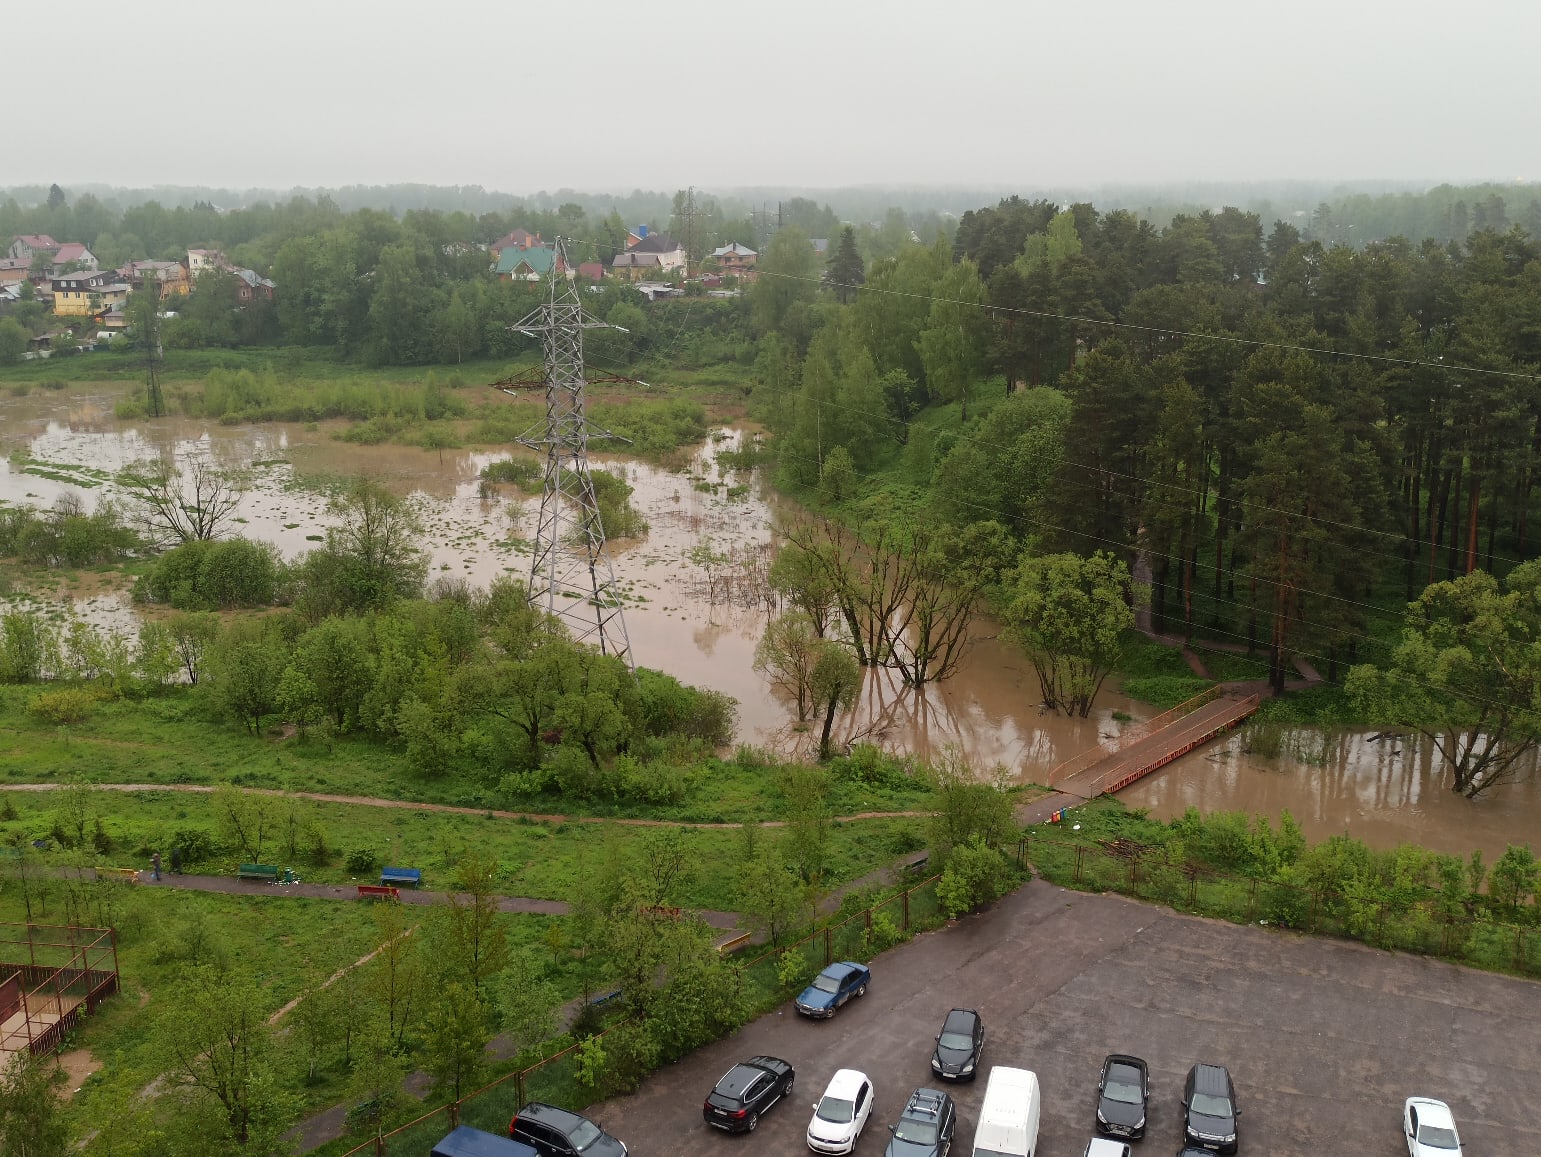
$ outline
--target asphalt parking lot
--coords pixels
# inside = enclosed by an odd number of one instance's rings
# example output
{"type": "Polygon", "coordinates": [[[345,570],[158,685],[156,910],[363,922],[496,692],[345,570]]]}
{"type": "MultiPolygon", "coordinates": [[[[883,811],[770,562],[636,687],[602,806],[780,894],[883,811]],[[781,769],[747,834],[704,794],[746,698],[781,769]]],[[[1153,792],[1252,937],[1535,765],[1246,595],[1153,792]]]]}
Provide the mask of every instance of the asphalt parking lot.
{"type": "MultiPolygon", "coordinates": [[[[1080,1157],[1092,1133],[1095,1086],[1102,1059],[1109,1052],[1134,1052],[1151,1064],[1149,1133],[1135,1153],[1173,1155],[1181,1142],[1180,1092],[1188,1067],[1198,1060],[1231,1068],[1241,1109],[1239,1151],[1273,1157],[1406,1154],[1399,1121],[1406,1096],[1433,1096],[1451,1103],[1467,1155],[1541,1156],[1541,985],[1349,944],[1197,919],[1116,897],[1081,894],[1035,880],[988,911],[894,949],[874,961],[872,989],[828,1021],[810,1022],[785,1007],[651,1077],[636,1094],[595,1107],[591,1113],[638,1157],[684,1154],[785,1155],[800,1153],[812,1105],[837,1067],[859,1068],[875,1081],[876,1106],[855,1153],[880,1156],[889,1140],[887,1126],[917,1085],[937,1085],[928,1068],[932,1039],[949,1007],[977,1007],[987,1028],[984,1062],[1036,1070],[1044,1092],[1039,1157],[1080,1157]],[[768,1112],[753,1135],[725,1136],[703,1124],[700,1104],[717,1079],[736,1059],[762,1053],[787,1058],[797,1069],[796,1095],[768,1112]]],[[[968,1154],[985,1081],[951,1088],[961,1115],[954,1155],[968,1154]]]]}

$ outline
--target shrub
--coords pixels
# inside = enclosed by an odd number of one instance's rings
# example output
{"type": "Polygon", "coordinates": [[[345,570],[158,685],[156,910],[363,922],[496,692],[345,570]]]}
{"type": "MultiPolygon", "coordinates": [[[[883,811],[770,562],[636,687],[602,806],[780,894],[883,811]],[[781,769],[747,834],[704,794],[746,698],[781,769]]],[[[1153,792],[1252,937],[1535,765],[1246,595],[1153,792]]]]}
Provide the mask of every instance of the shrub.
{"type": "Polygon", "coordinates": [[[864,948],[869,955],[875,955],[898,943],[902,936],[901,931],[888,912],[878,912],[872,918],[870,928],[864,929],[864,948]]]}
{"type": "Polygon", "coordinates": [[[64,379],[58,378],[49,378],[44,380],[40,383],[43,389],[53,391],[62,391],[67,387],[67,383],[64,379]]]}
{"type": "Polygon", "coordinates": [[[97,700],[91,692],[77,688],[62,688],[44,692],[32,699],[28,706],[28,711],[46,722],[59,726],[75,724],[86,718],[91,712],[97,700]]]}
{"type": "Polygon", "coordinates": [[[213,858],[216,853],[216,845],[209,832],[201,828],[184,828],[176,828],[170,836],[170,846],[179,849],[184,864],[205,862],[213,858]]]}
{"type": "Polygon", "coordinates": [[[359,874],[368,874],[374,870],[378,862],[378,854],[373,848],[361,847],[349,851],[345,859],[345,866],[350,873],[359,874]]]}
{"type": "Polygon", "coordinates": [[[637,671],[638,688],[642,706],[644,728],[648,734],[658,736],[677,736],[702,740],[714,747],[723,747],[732,741],[737,721],[737,700],[720,692],[691,687],[664,673],[644,668],[637,671]]]}
{"type": "Polygon", "coordinates": [[[1008,878],[1009,866],[1004,856],[975,836],[969,843],[953,848],[941,880],[937,884],[937,897],[948,917],[953,918],[974,910],[1003,894],[1008,878]]]}
{"type": "Polygon", "coordinates": [[[181,544],[162,555],[137,588],[135,597],[185,610],[208,610],[271,606],[275,600],[283,567],[275,546],[236,537],[222,542],[199,540],[181,544]]]}
{"type": "Polygon", "coordinates": [[[776,974],[778,983],[785,992],[800,991],[808,982],[812,973],[812,969],[798,948],[788,948],[777,957],[776,974]]]}

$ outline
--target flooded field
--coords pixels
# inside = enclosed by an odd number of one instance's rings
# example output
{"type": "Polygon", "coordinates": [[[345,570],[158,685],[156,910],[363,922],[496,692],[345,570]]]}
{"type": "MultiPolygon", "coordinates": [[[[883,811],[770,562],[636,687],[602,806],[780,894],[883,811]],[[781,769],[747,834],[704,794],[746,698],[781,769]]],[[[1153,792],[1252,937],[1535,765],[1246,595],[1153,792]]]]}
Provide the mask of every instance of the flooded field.
{"type": "MultiPolygon", "coordinates": [[[[481,586],[500,574],[525,575],[537,498],[505,485],[484,492],[478,478],[482,466],[509,453],[353,445],[332,437],[345,423],[225,426],[184,419],[120,422],[112,414],[122,386],[0,398],[0,500],[46,506],[70,492],[90,505],[113,492],[110,474],[155,451],[207,453],[251,479],[240,506],[240,533],[275,544],[291,560],[316,545],[329,525],[328,498],[350,478],[366,474],[416,502],[428,527],[433,576],[456,576],[481,586]]],[[[758,476],[740,477],[716,461],[719,449],[738,446],[744,431],[725,427],[669,468],[617,455],[595,456],[597,465],[625,476],[649,528],[646,536],[612,543],[616,572],[630,597],[625,618],[637,662],[733,695],[740,703],[739,741],[790,752],[807,749],[811,738],[752,667],[754,650],[769,616],[762,577],[775,549],[770,522],[779,500],[758,476]]],[[[1541,775],[1532,770],[1473,804],[1443,787],[1431,749],[1422,740],[1372,743],[1365,734],[1296,737],[1290,746],[1301,754],[1265,759],[1246,754],[1239,735],[1191,754],[1122,794],[1124,801],[1167,819],[1190,807],[1294,814],[1312,839],[1346,831],[1378,847],[1411,840],[1448,852],[1501,852],[1506,843],[1532,841],[1541,813],[1541,775]]],[[[1042,782],[1052,767],[1121,729],[1114,713],[1142,719],[1155,712],[1109,689],[1088,721],[1040,711],[1037,679],[1024,657],[981,620],[972,649],[955,677],[920,694],[900,686],[888,671],[869,672],[860,705],[840,727],[840,739],[867,738],[891,750],[924,756],[944,744],[958,744],[980,769],[1000,764],[1018,782],[1042,782]]],[[[93,621],[132,631],[137,617],[126,592],[83,572],[74,584],[31,593],[41,599],[64,600],[93,621]]]]}
{"type": "MultiPolygon", "coordinates": [[[[457,576],[482,586],[500,574],[525,575],[529,558],[521,536],[532,532],[538,498],[503,485],[484,498],[478,472],[507,452],[354,445],[333,438],[347,423],[226,426],[179,418],[120,422],[112,416],[118,387],[0,401],[0,500],[47,506],[68,492],[90,505],[115,491],[109,475],[156,451],[207,454],[250,478],[238,512],[240,534],[275,544],[291,560],[318,543],[330,523],[328,493],[352,476],[367,475],[417,503],[429,532],[432,576],[457,576]]],[[[611,543],[617,576],[631,597],[625,618],[636,661],[736,697],[740,711],[739,740],[789,752],[804,749],[811,739],[752,667],[755,647],[771,612],[757,593],[773,552],[771,523],[776,497],[759,477],[741,478],[719,466],[716,453],[739,444],[743,431],[724,427],[672,469],[618,455],[594,455],[595,465],[623,476],[634,487],[633,503],[650,525],[646,536],[611,543]],[[721,561],[703,565],[701,547],[721,561]]],[[[958,743],[979,767],[1003,766],[1020,781],[1041,781],[1052,767],[1117,730],[1114,711],[1142,718],[1151,712],[1109,690],[1100,697],[1092,719],[1076,720],[1041,710],[1037,678],[1019,652],[995,638],[995,624],[982,622],[978,641],[956,677],[921,694],[901,687],[888,671],[869,671],[860,706],[840,725],[839,739],[866,738],[890,749],[923,756],[944,744],[958,743]]],[[[132,630],[135,613],[126,593],[94,590],[75,607],[93,620],[132,630]]]]}

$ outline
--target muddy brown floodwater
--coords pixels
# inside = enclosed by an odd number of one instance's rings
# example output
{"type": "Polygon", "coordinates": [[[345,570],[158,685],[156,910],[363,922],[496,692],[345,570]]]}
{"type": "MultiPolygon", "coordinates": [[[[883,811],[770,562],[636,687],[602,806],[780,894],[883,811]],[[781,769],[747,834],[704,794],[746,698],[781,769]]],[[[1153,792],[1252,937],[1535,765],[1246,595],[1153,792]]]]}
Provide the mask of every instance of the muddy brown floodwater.
{"type": "MultiPolygon", "coordinates": [[[[81,386],[17,398],[0,394],[0,501],[47,506],[68,492],[90,504],[115,492],[110,473],[155,451],[208,454],[247,473],[239,533],[273,543],[291,560],[314,546],[331,523],[327,495],[352,476],[368,475],[415,502],[428,529],[432,577],[458,577],[482,586],[500,574],[526,575],[537,498],[504,485],[483,498],[478,472],[506,452],[353,445],[333,438],[347,423],[224,426],[183,418],[124,422],[112,413],[126,386],[81,386]]],[[[626,622],[636,661],[733,696],[740,702],[739,741],[790,752],[807,751],[814,738],[753,669],[753,653],[769,616],[764,575],[775,550],[770,522],[778,505],[792,509],[756,475],[742,476],[717,462],[718,450],[739,446],[745,430],[725,427],[670,467],[613,455],[595,456],[596,466],[624,475],[649,529],[643,537],[612,542],[616,575],[627,591],[626,622]]],[[[1541,776],[1532,773],[1473,805],[1441,786],[1434,762],[1422,743],[1369,743],[1363,734],[1322,738],[1311,733],[1289,743],[1307,754],[1265,760],[1244,754],[1238,737],[1191,754],[1121,795],[1129,803],[1169,818],[1189,807],[1254,811],[1274,817],[1287,807],[1314,838],[1347,830],[1379,847],[1411,839],[1441,850],[1501,852],[1505,843],[1528,841],[1541,813],[1541,776]]],[[[921,693],[898,686],[887,671],[869,671],[860,704],[839,726],[839,739],[868,738],[888,749],[923,757],[955,743],[979,769],[1000,765],[1018,782],[1043,782],[1054,766],[1154,711],[1106,688],[1086,721],[1040,710],[1041,691],[1030,665],[989,620],[979,621],[972,648],[954,678],[921,693]]],[[[71,597],[76,613],[118,630],[134,631],[138,618],[126,592],[79,582],[68,590],[34,591],[40,599],[71,597]]]]}
{"type": "Polygon", "coordinates": [[[1234,810],[1276,818],[1288,809],[1311,841],[1346,833],[1382,849],[1408,842],[1458,856],[1480,848],[1490,860],[1510,844],[1534,843],[1541,810],[1541,777],[1532,758],[1513,783],[1499,784],[1477,800],[1468,800],[1451,790],[1432,743],[1417,734],[1376,738],[1377,732],[1351,731],[1325,734],[1303,729],[1285,734],[1285,755],[1264,759],[1245,752],[1245,732],[1193,752],[1120,793],[1119,798],[1130,807],[1147,808],[1155,818],[1174,819],[1191,806],[1203,811],[1234,810]]]}

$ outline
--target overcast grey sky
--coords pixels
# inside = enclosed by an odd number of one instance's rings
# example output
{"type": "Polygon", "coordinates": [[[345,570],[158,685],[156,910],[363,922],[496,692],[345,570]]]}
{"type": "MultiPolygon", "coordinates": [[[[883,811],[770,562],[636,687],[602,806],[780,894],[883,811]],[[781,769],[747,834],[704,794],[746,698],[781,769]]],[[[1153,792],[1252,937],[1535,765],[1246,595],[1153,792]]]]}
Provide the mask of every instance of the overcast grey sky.
{"type": "Polygon", "coordinates": [[[14,59],[33,62],[12,78],[0,154],[0,185],[38,181],[276,187],[386,183],[477,184],[503,191],[858,184],[1041,185],[1200,179],[1541,179],[1541,101],[1534,54],[1541,41],[1541,0],[1302,0],[1264,5],[1246,0],[937,0],[927,3],[539,0],[142,0],[87,14],[79,6],[2,0],[0,40],[14,59]]]}

